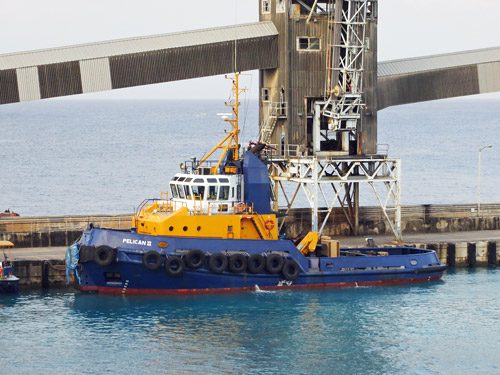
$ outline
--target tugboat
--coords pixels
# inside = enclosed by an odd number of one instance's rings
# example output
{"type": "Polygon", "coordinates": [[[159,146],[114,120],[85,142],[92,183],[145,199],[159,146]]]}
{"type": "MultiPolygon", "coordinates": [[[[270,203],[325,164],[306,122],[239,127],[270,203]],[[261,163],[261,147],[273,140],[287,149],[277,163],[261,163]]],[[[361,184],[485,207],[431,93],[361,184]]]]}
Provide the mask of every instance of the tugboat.
{"type": "Polygon", "coordinates": [[[18,288],[19,278],[13,275],[14,270],[11,262],[7,256],[5,252],[6,248],[10,250],[14,245],[11,241],[0,241],[0,247],[3,251],[4,261],[0,263],[0,294],[14,293],[18,293],[18,288]]]}
{"type": "Polygon", "coordinates": [[[309,232],[298,245],[287,239],[279,238],[276,214],[271,211],[271,189],[267,166],[259,156],[264,145],[249,147],[243,158],[239,158],[238,131],[238,99],[240,92],[237,73],[233,79],[232,117],[226,120],[233,128],[212,151],[199,161],[195,159],[181,164],[181,173],[177,173],[170,181],[170,193],[161,193],[160,198],[144,200],[133,217],[131,230],[102,228],[89,224],[76,244],[69,249],[78,275],[81,291],[126,294],[196,294],[278,289],[360,286],[430,281],[441,278],[446,267],[432,250],[401,247],[340,249],[332,241],[324,253],[319,246],[319,233],[309,232]],[[223,150],[219,160],[209,163],[208,158],[218,150],[223,150]]]}

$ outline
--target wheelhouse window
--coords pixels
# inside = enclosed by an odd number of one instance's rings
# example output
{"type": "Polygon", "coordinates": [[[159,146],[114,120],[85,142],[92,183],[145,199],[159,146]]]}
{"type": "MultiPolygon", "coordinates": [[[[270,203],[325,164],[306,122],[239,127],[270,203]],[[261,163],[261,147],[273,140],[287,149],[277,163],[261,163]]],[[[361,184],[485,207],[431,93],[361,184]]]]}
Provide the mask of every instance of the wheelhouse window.
{"type": "Polygon", "coordinates": [[[229,198],[229,186],[220,186],[219,191],[219,200],[228,200],[229,198]]]}
{"type": "Polygon", "coordinates": [[[178,192],[179,196],[181,199],[185,199],[185,195],[184,190],[182,185],[178,185],[177,188],[178,188],[178,192]]]}
{"type": "Polygon", "coordinates": [[[208,187],[208,191],[207,200],[217,200],[217,186],[211,185],[209,186],[208,187]]]}
{"type": "Polygon", "coordinates": [[[184,185],[184,187],[186,199],[192,199],[191,189],[189,185],[184,185]]]}
{"type": "Polygon", "coordinates": [[[204,198],[205,186],[192,185],[192,191],[195,198],[201,197],[202,201],[204,198]]]}
{"type": "Polygon", "coordinates": [[[178,198],[179,195],[178,194],[177,188],[175,184],[170,184],[171,193],[173,198],[178,198]]]}
{"type": "Polygon", "coordinates": [[[320,51],[321,49],[321,39],[318,37],[301,37],[297,38],[297,50],[302,51],[320,51]]]}
{"type": "Polygon", "coordinates": [[[271,1],[269,0],[263,0],[262,3],[262,11],[261,9],[262,14],[269,14],[271,11],[271,1]]]}

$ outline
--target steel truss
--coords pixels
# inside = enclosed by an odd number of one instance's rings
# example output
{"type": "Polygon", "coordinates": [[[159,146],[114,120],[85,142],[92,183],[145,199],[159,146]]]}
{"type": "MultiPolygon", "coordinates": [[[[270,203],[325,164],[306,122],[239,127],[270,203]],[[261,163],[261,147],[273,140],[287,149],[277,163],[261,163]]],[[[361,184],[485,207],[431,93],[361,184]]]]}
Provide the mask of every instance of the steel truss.
{"type": "Polygon", "coordinates": [[[366,157],[354,158],[330,158],[310,157],[292,158],[279,160],[269,159],[269,174],[275,186],[275,190],[281,189],[287,204],[287,214],[293,206],[299,190],[303,190],[311,207],[312,231],[322,233],[327,223],[336,202],[338,201],[344,212],[353,232],[357,231],[358,219],[357,215],[358,207],[358,188],[360,183],[366,183],[371,187],[380,206],[383,214],[394,235],[397,240],[402,240],[401,221],[401,159],[390,159],[380,156],[370,158],[366,157]],[[293,196],[290,200],[284,188],[283,182],[290,182],[298,184],[293,196]],[[385,198],[380,190],[380,185],[385,186],[386,193],[385,198]],[[323,222],[319,221],[323,215],[323,222]]]}
{"type": "Polygon", "coordinates": [[[367,11],[369,0],[330,0],[332,4],[335,3],[335,10],[329,14],[329,25],[328,42],[326,91],[325,95],[326,101],[322,111],[323,115],[330,118],[330,129],[337,131],[347,131],[356,130],[357,124],[360,117],[362,98],[364,62],[364,56],[366,49],[366,37],[367,11]]]}

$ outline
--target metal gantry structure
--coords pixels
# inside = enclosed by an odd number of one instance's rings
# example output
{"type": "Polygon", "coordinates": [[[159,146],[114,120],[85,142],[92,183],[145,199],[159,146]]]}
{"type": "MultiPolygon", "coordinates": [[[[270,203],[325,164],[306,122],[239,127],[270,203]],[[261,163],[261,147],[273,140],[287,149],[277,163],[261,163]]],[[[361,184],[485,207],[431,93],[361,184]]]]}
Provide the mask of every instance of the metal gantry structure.
{"type": "Polygon", "coordinates": [[[402,240],[401,215],[401,160],[382,157],[362,157],[358,158],[342,157],[299,157],[279,158],[270,153],[269,157],[270,167],[270,177],[274,183],[275,197],[281,194],[286,202],[286,206],[274,208],[283,210],[288,214],[296,201],[297,196],[300,189],[304,192],[311,209],[311,227],[313,231],[323,233],[334,207],[338,203],[342,209],[353,232],[359,224],[358,220],[359,214],[359,185],[364,183],[370,186],[380,206],[383,215],[396,239],[402,240]],[[287,181],[297,185],[291,198],[284,185],[287,181]]]}
{"type": "MultiPolygon", "coordinates": [[[[376,1],[362,0],[331,0],[327,1],[315,1],[309,5],[302,1],[292,1],[292,6],[296,5],[296,9],[290,9],[290,14],[297,14],[296,18],[291,17],[290,22],[304,22],[303,28],[292,25],[301,31],[306,30],[311,21],[321,25],[311,25],[311,31],[322,28],[327,43],[322,48],[326,59],[323,92],[317,92],[316,96],[306,98],[306,107],[302,112],[307,114],[305,121],[307,130],[306,137],[301,143],[292,144],[281,138],[280,144],[274,131],[280,129],[284,135],[287,126],[293,128],[301,125],[291,116],[283,116],[284,125],[277,127],[276,111],[261,111],[262,120],[260,140],[264,142],[274,138],[273,148],[268,149],[269,173],[274,184],[275,196],[284,198],[286,206],[278,204],[279,198],[275,203],[275,208],[289,212],[296,202],[299,191],[303,190],[311,210],[311,229],[322,234],[332,214],[334,206],[340,204],[353,233],[357,233],[359,222],[359,184],[367,184],[373,192],[389,227],[397,240],[402,240],[401,219],[401,161],[377,154],[364,155],[360,144],[362,112],[364,108],[364,94],[365,54],[370,45],[367,36],[368,21],[376,22],[376,1]],[[307,19],[298,11],[299,7],[308,12],[307,19]],[[287,189],[286,183],[296,184],[295,189],[287,189]]],[[[300,39],[300,35],[287,35],[288,40],[300,39]]],[[[287,74],[286,68],[277,74],[287,74]]],[[[290,25],[284,32],[294,28],[290,25]]],[[[292,107],[297,107],[297,103],[292,103],[292,107]]],[[[295,70],[290,66],[289,71],[295,70]]]]}

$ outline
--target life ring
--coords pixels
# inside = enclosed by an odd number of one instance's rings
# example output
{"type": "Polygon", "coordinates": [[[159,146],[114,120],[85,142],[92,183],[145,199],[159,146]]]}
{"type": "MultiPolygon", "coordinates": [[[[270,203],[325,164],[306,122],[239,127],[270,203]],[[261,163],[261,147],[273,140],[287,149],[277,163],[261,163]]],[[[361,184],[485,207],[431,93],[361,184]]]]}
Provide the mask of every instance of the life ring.
{"type": "Polygon", "coordinates": [[[262,255],[258,254],[253,254],[248,258],[248,262],[247,267],[250,273],[255,274],[261,273],[264,269],[266,265],[266,261],[264,257],[262,255]]]}
{"type": "Polygon", "coordinates": [[[268,231],[272,231],[270,230],[274,229],[275,225],[274,221],[270,220],[266,220],[265,223],[265,227],[268,231]]]}
{"type": "Polygon", "coordinates": [[[226,270],[228,265],[228,260],[227,256],[221,253],[213,253],[209,258],[208,265],[210,270],[215,273],[219,274],[226,270]]]}
{"type": "Polygon", "coordinates": [[[283,257],[277,254],[269,254],[266,258],[266,270],[271,274],[275,274],[280,273],[283,268],[283,266],[285,262],[283,257]]]}
{"type": "Polygon", "coordinates": [[[235,211],[238,213],[243,213],[245,210],[245,206],[246,206],[244,202],[240,202],[235,205],[235,211]]]}
{"type": "Polygon", "coordinates": [[[237,274],[241,273],[245,271],[247,267],[247,260],[246,256],[240,253],[235,253],[237,254],[232,254],[229,258],[228,264],[229,266],[230,271],[236,274],[237,274]]]}
{"type": "Polygon", "coordinates": [[[96,248],[94,260],[99,266],[106,267],[112,264],[116,258],[116,254],[114,249],[110,247],[105,245],[102,245],[96,248]]]}
{"type": "Polygon", "coordinates": [[[203,265],[204,261],[205,255],[202,251],[197,249],[192,249],[194,250],[189,250],[185,256],[184,255],[184,260],[187,267],[193,269],[197,269],[201,267],[203,265]]]}
{"type": "Polygon", "coordinates": [[[300,273],[300,267],[296,261],[294,260],[288,259],[284,264],[282,271],[282,273],[285,278],[285,279],[290,280],[292,281],[297,279],[300,273]]]}
{"type": "Polygon", "coordinates": [[[168,256],[165,262],[165,270],[170,276],[174,276],[175,277],[179,276],[183,273],[184,269],[184,263],[181,257],[177,256],[168,256]]]}
{"type": "Polygon", "coordinates": [[[161,254],[155,251],[152,250],[147,252],[143,255],[142,262],[145,268],[153,271],[159,269],[161,265],[162,261],[162,259],[161,254]]]}

